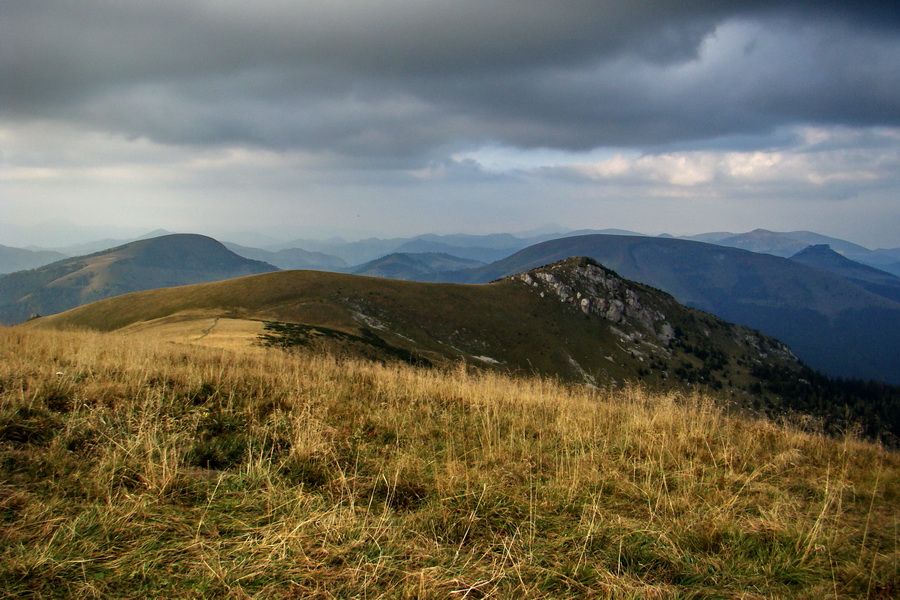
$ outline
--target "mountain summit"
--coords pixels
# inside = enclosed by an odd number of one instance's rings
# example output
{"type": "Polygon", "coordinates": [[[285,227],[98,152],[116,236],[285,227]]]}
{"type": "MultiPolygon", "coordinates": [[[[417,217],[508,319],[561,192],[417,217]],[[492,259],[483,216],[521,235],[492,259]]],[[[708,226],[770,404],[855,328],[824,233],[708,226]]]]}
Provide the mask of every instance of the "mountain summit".
{"type": "Polygon", "coordinates": [[[156,288],[207,282],[273,271],[277,268],[262,262],[245,259],[235,254],[214,239],[197,234],[173,234],[134,242],[86,256],[66,259],[29,271],[22,271],[0,276],[0,322],[13,323],[21,322],[34,313],[48,315],[112,296],[156,288]]]}
{"type": "Polygon", "coordinates": [[[873,293],[900,303],[900,279],[892,274],[870,266],[851,260],[836,252],[827,244],[811,245],[791,257],[792,261],[835,274],[873,293]]]}

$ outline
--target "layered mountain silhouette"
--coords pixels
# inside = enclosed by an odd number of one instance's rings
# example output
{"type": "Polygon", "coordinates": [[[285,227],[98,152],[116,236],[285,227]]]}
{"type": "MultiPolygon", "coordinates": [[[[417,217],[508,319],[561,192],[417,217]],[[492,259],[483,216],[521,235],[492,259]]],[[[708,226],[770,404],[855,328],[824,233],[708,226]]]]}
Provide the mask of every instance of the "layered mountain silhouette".
{"type": "Polygon", "coordinates": [[[614,229],[600,230],[563,231],[553,232],[529,232],[518,235],[507,233],[498,233],[482,235],[458,234],[439,235],[435,234],[425,234],[409,238],[371,238],[350,242],[338,238],[327,240],[317,240],[299,239],[277,246],[273,250],[301,248],[341,258],[349,264],[358,266],[394,253],[439,253],[487,263],[500,259],[531,245],[552,239],[577,235],[594,234],[622,234],[641,235],[637,233],[614,229]]]}
{"type": "Polygon", "coordinates": [[[835,274],[862,287],[873,293],[895,301],[900,302],[900,278],[884,271],[851,260],[831,249],[830,245],[824,244],[807,247],[790,258],[792,260],[814,268],[835,274]]]}
{"type": "Polygon", "coordinates": [[[690,239],[784,257],[791,257],[809,246],[820,245],[828,245],[837,253],[851,260],[889,272],[894,275],[900,275],[900,261],[892,254],[893,250],[880,250],[874,251],[854,243],[808,231],[776,232],[763,229],[757,229],[743,234],[706,234],[694,236],[690,239]]]}
{"type": "MultiPolygon", "coordinates": [[[[397,253],[354,268],[354,272],[373,276],[437,282],[484,283],[576,256],[588,256],[625,277],[671,293],[680,302],[763,332],[788,344],[804,362],[833,376],[854,377],[900,383],[900,307],[896,277],[854,262],[825,248],[805,248],[790,259],[723,246],[671,238],[604,234],[563,237],[535,244],[491,264],[474,267],[465,259],[443,253],[397,253]]],[[[64,260],[37,269],[0,276],[0,322],[19,323],[34,313],[51,314],[98,299],[139,290],[218,280],[275,270],[276,266],[242,258],[210,238],[191,235],[170,235],[128,244],[85,257],[64,260]]],[[[514,236],[420,236],[414,243],[446,246],[472,244],[479,248],[507,248],[514,236]]],[[[322,253],[289,250],[260,255],[296,260],[333,260],[336,267],[342,259],[322,253]]],[[[362,240],[354,248],[367,251],[384,246],[385,240],[362,240]]],[[[388,245],[411,243],[397,239],[388,245]]],[[[769,238],[769,232],[759,232],[758,237],[769,238]]]]}
{"type": "Polygon", "coordinates": [[[348,263],[339,257],[317,252],[313,252],[298,248],[292,248],[270,251],[224,242],[223,244],[230,250],[242,257],[267,263],[284,270],[301,269],[340,271],[349,268],[348,263]]]}
{"type": "Polygon", "coordinates": [[[35,313],[45,315],[56,313],[97,300],[136,291],[220,280],[278,270],[274,266],[240,257],[212,238],[190,234],[175,234],[134,242],[86,256],[62,260],[33,270],[21,271],[0,276],[0,322],[11,324],[26,320],[35,313]]]}
{"type": "Polygon", "coordinates": [[[462,258],[444,253],[426,252],[428,253],[393,253],[366,263],[352,270],[352,274],[407,280],[421,280],[426,279],[437,273],[478,267],[484,264],[480,261],[462,258]]]}
{"type": "Polygon", "coordinates": [[[16,248],[0,245],[0,274],[11,273],[16,271],[32,269],[66,258],[66,255],[58,252],[45,250],[41,251],[34,251],[20,248],[16,248]]]}
{"type": "Polygon", "coordinates": [[[505,259],[480,268],[439,274],[433,279],[474,283],[490,281],[571,256],[588,256],[625,277],[666,291],[682,303],[711,313],[723,319],[757,329],[786,343],[804,362],[833,376],[854,377],[900,383],[900,303],[874,293],[839,275],[780,257],[698,242],[666,238],[604,235],[591,235],[553,240],[529,247],[505,259]]]}

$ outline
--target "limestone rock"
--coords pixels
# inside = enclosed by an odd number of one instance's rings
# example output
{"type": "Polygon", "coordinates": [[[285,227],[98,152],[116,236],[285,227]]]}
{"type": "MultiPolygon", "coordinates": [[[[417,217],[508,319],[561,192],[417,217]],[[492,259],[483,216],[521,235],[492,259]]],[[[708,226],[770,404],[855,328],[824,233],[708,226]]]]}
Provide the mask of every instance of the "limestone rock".
{"type": "Polygon", "coordinates": [[[626,280],[589,258],[578,258],[565,261],[513,276],[513,280],[518,280],[536,289],[543,297],[549,294],[587,315],[598,316],[616,324],[632,323],[665,344],[675,337],[675,330],[666,320],[665,314],[642,300],[641,296],[633,288],[634,284],[626,280]]]}

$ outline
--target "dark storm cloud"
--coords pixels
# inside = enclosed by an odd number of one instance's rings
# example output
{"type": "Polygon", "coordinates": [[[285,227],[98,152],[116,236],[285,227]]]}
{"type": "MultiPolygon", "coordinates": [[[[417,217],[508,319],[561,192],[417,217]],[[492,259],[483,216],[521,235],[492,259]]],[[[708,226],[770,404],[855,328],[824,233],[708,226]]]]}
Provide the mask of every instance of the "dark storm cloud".
{"type": "Polygon", "coordinates": [[[438,159],[457,148],[487,144],[581,150],[602,146],[647,146],[735,136],[764,136],[790,124],[897,125],[900,119],[900,18],[886,3],[634,1],[572,0],[549,2],[515,0],[438,2],[415,0],[367,1],[245,2],[234,0],[123,2],[112,0],[48,1],[0,0],[0,119],[61,119],[92,128],[172,144],[243,144],[280,149],[310,149],[380,165],[410,165],[438,159]]]}

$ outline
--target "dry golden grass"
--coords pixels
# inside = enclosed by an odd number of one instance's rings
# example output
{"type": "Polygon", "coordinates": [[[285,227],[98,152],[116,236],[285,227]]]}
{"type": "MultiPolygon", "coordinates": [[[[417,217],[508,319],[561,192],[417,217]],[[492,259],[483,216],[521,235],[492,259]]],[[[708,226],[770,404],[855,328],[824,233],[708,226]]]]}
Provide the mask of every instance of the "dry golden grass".
{"type": "Polygon", "coordinates": [[[252,348],[218,349],[170,344],[126,335],[0,329],[0,592],[8,597],[519,598],[888,598],[900,595],[900,457],[851,437],[839,441],[764,422],[729,418],[706,397],[650,394],[639,386],[601,392],[468,370],[425,370],[252,348]]]}
{"type": "Polygon", "coordinates": [[[224,348],[239,349],[258,344],[259,336],[264,330],[264,322],[257,320],[232,318],[219,314],[209,315],[210,311],[183,311],[170,316],[136,323],[120,329],[118,333],[128,336],[152,340],[156,342],[170,342],[216,348],[224,348]]]}

